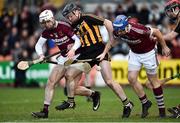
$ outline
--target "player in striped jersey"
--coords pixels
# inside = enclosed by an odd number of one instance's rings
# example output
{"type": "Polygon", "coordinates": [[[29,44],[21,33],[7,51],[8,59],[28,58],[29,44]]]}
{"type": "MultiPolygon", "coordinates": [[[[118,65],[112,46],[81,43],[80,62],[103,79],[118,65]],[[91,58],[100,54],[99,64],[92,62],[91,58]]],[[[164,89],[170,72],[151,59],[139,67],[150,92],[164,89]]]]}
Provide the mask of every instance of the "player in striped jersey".
{"type": "MultiPolygon", "coordinates": [[[[81,11],[74,3],[70,3],[65,6],[62,13],[65,18],[70,22],[71,22],[72,26],[75,30],[81,41],[81,54],[77,59],[81,60],[86,59],[96,59],[103,51],[105,47],[105,45],[102,40],[102,37],[99,30],[99,26],[105,26],[109,33],[110,40],[114,39],[113,38],[113,34],[111,33],[112,31],[110,27],[112,22],[106,19],[100,18],[94,15],[84,14],[81,11]]],[[[99,60],[95,60],[88,62],[91,66],[92,67],[97,64],[101,67],[101,73],[103,78],[105,82],[114,92],[122,102],[124,106],[123,113],[122,117],[129,117],[133,106],[133,102],[129,101],[123,90],[121,86],[112,79],[112,73],[111,69],[110,60],[108,53],[106,53],[104,58],[100,62],[99,60]]]]}

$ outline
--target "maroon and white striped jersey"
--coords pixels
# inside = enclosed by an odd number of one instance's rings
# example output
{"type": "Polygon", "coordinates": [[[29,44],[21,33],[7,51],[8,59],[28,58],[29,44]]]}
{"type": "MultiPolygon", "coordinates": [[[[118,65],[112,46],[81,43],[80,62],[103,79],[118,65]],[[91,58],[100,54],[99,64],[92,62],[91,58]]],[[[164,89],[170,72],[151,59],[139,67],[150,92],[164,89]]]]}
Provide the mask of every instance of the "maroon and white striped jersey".
{"type": "MultiPolygon", "coordinates": [[[[62,21],[58,21],[57,24],[56,28],[49,30],[45,30],[42,32],[42,36],[40,36],[46,39],[52,39],[56,44],[59,48],[60,50],[68,49],[73,45],[74,41],[71,37],[74,35],[73,29],[71,27],[68,23],[62,21]]],[[[67,50],[61,54],[63,55],[64,57],[67,52],[67,50]]]]}
{"type": "Polygon", "coordinates": [[[128,43],[129,46],[133,52],[138,54],[145,53],[149,52],[150,51],[155,48],[156,40],[155,42],[153,38],[152,37],[152,31],[150,27],[147,27],[141,24],[137,23],[129,22],[130,26],[130,28],[129,32],[122,36],[117,36],[119,35],[114,34],[117,39],[128,43]]]}

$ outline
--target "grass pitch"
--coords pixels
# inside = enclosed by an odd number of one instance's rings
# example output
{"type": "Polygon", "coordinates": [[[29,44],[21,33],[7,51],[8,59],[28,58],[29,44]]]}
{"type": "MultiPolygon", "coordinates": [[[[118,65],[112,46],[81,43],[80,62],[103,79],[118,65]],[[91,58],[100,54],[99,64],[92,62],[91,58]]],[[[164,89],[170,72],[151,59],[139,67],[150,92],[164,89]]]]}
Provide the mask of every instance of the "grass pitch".
{"type": "MultiPolygon", "coordinates": [[[[57,87],[55,93],[54,99],[50,108],[49,119],[36,119],[31,116],[31,112],[36,111],[40,111],[43,105],[44,93],[44,89],[42,88],[29,89],[29,88],[22,89],[6,88],[0,88],[0,122],[165,122],[180,122],[180,119],[176,119],[166,118],[162,119],[157,117],[158,115],[158,111],[155,99],[154,100],[153,93],[149,90],[145,89],[148,97],[153,103],[152,107],[149,113],[151,114],[147,118],[143,119],[140,118],[141,109],[141,105],[139,100],[133,91],[131,87],[123,87],[127,95],[133,102],[135,106],[130,117],[131,118],[123,119],[121,117],[123,108],[122,104],[112,91],[108,88],[95,88],[101,92],[101,105],[98,111],[92,111],[92,103],[86,101],[85,97],[76,96],[76,107],[73,111],[72,109],[61,111],[56,111],[54,107],[67,98],[63,94],[62,88],[57,87]]],[[[174,87],[164,87],[164,94],[166,107],[170,107],[175,106],[180,103],[180,87],[172,88],[174,87]]],[[[169,115],[168,113],[167,111],[167,115],[169,115]]]]}

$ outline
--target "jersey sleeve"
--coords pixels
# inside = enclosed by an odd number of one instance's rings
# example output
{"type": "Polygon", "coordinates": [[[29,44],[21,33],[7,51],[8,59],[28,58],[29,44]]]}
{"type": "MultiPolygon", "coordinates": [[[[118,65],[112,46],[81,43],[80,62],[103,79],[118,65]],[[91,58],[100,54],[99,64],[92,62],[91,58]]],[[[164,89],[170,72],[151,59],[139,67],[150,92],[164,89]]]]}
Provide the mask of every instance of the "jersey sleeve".
{"type": "Polygon", "coordinates": [[[104,20],[106,19],[102,18],[101,18],[97,16],[90,14],[84,14],[83,17],[87,22],[93,25],[104,25],[104,20]]]}
{"type": "Polygon", "coordinates": [[[178,33],[180,33],[180,20],[179,20],[177,25],[174,31],[178,33]]]}
{"type": "Polygon", "coordinates": [[[152,28],[149,26],[145,26],[141,24],[139,24],[139,31],[137,29],[138,34],[139,33],[140,37],[151,37],[153,32],[152,28]]]}
{"type": "Polygon", "coordinates": [[[145,26],[145,35],[149,36],[147,37],[152,37],[153,31],[152,27],[148,26],[145,26]]]}
{"type": "Polygon", "coordinates": [[[146,37],[150,37],[152,35],[152,31],[150,27],[142,25],[143,24],[137,23],[129,22],[131,26],[131,31],[132,29],[135,33],[137,37],[141,38],[146,37]]]}

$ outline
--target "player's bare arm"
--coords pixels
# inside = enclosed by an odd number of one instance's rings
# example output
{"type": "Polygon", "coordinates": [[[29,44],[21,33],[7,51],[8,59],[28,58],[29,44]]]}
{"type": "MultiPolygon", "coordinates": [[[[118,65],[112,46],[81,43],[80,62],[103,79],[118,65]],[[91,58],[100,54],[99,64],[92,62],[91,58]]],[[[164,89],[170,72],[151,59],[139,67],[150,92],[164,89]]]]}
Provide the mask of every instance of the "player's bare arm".
{"type": "Polygon", "coordinates": [[[80,39],[77,37],[78,36],[74,34],[71,38],[75,41],[74,45],[72,47],[66,55],[67,55],[67,57],[71,59],[72,58],[75,56],[75,52],[81,45],[80,39]]]}
{"type": "Polygon", "coordinates": [[[114,41],[113,33],[113,29],[112,22],[110,20],[106,19],[104,21],[104,25],[106,28],[108,32],[109,36],[109,40],[105,47],[105,48],[102,54],[101,54],[96,58],[99,58],[101,60],[105,57],[106,53],[108,53],[112,46],[115,46],[113,45],[117,44],[115,40],[114,41]]]}
{"type": "Polygon", "coordinates": [[[167,46],[165,40],[163,38],[162,33],[158,30],[160,29],[156,29],[154,28],[153,27],[152,32],[153,30],[152,35],[156,37],[158,42],[159,42],[162,48],[162,51],[163,55],[168,56],[170,55],[170,50],[167,46]]]}

